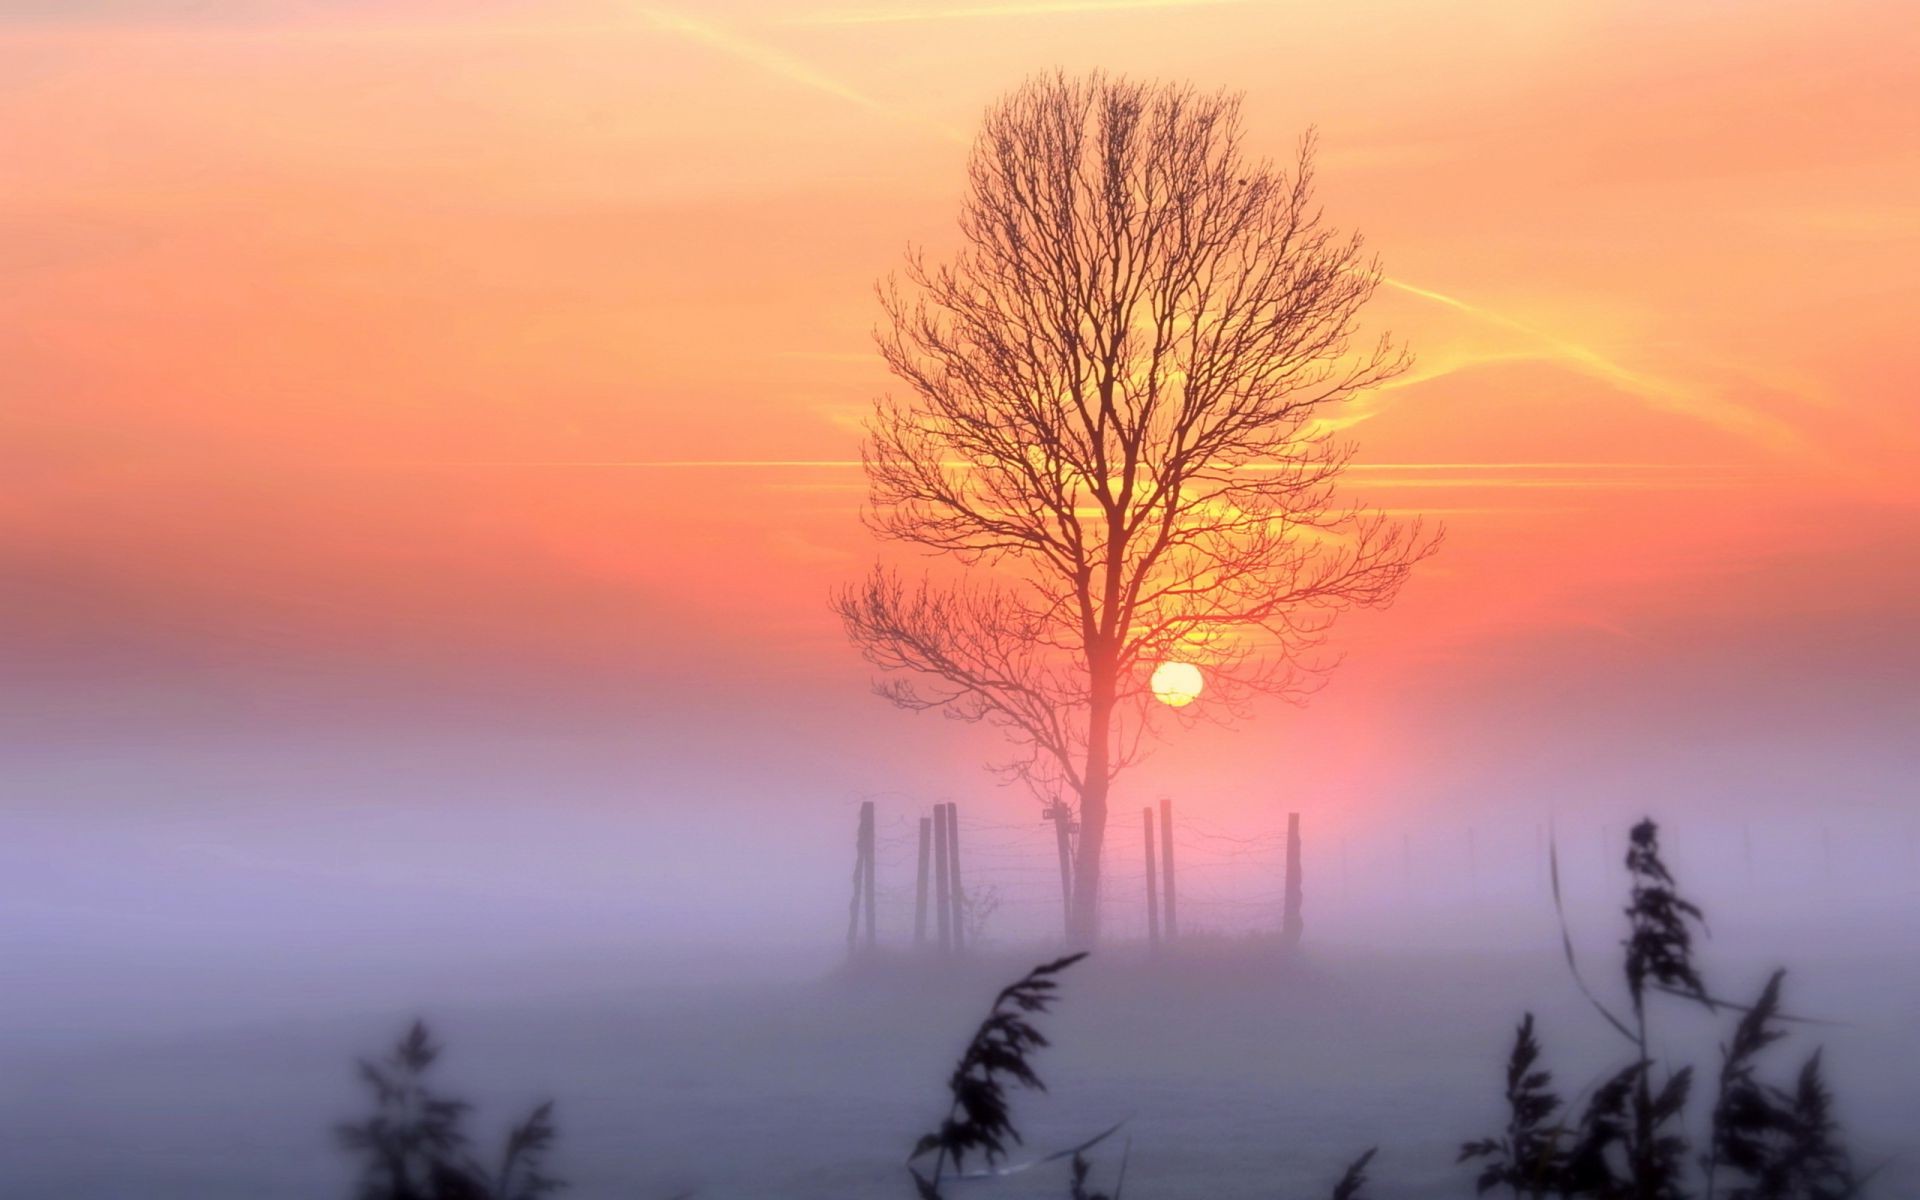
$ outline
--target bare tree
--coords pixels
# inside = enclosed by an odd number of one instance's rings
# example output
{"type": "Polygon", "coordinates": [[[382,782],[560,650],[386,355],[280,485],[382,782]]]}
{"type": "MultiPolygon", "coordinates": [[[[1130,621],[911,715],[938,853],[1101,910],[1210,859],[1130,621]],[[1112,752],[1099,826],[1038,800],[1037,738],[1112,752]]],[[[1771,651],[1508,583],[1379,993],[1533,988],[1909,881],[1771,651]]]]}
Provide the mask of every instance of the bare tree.
{"type": "Polygon", "coordinates": [[[1333,436],[1341,402],[1400,373],[1409,359],[1387,339],[1355,349],[1356,317],[1381,277],[1358,238],[1328,228],[1312,198],[1312,135],[1288,168],[1244,156],[1239,97],[1107,77],[1033,79],[989,110],[971,155],[957,253],[941,264],[910,250],[902,276],[883,282],[879,348],[907,395],[877,402],[862,454],[870,491],[867,521],[877,534],[976,569],[912,582],[884,566],[833,600],[853,643],[890,677],[877,689],[897,705],[1000,726],[1018,750],[997,768],[1045,798],[1076,801],[1080,820],[1071,922],[1076,944],[1095,940],[1108,789],[1161,718],[1149,681],[1159,663],[1191,662],[1205,673],[1203,712],[1238,717],[1260,692],[1305,698],[1332,663],[1318,652],[1334,616],[1348,607],[1386,605],[1434,542],[1419,527],[1338,502],[1334,489],[1352,450],[1333,436]]]}

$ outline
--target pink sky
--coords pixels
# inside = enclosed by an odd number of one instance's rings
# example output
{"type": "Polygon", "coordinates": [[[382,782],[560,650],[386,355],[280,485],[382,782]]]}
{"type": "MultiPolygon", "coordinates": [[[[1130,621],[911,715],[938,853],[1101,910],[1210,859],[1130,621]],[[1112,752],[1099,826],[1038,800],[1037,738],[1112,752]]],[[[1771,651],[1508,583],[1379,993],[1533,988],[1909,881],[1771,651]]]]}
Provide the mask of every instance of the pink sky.
{"type": "Polygon", "coordinates": [[[1911,80],[1920,22],[1910,4],[1308,5],[1158,0],[809,0],[692,5],[99,5],[0,20],[0,269],[0,730],[18,763],[136,761],[181,747],[562,738],[595,744],[644,808],[650,786],[746,807],[768,803],[770,778],[824,801],[880,786],[986,792],[987,735],[884,709],[824,602],[878,553],[858,522],[857,420],[887,381],[869,346],[873,284],[908,242],[950,239],[967,132],[985,104],[1034,70],[1097,67],[1245,89],[1255,150],[1279,154],[1317,124],[1329,214],[1366,234],[1391,276],[1372,313],[1418,352],[1417,371],[1353,412],[1356,496],[1445,521],[1449,539],[1393,609],[1346,625],[1347,666],[1307,712],[1275,707],[1232,734],[1203,729],[1164,749],[1137,787],[1204,796],[1231,816],[1314,797],[1347,811],[1646,792],[1893,797],[1914,764],[1902,742],[1920,717],[1920,409],[1920,286],[1920,91],[1911,80]]]}

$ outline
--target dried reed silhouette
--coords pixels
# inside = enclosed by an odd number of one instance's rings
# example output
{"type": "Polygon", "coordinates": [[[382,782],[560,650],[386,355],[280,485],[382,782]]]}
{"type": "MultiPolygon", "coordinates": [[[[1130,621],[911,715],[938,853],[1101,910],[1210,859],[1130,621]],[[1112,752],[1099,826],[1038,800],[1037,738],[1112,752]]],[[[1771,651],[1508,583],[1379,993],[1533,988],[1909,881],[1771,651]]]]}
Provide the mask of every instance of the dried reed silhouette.
{"type": "MultiPolygon", "coordinates": [[[[1866,1181],[1855,1171],[1835,1118],[1818,1050],[1803,1064],[1791,1089],[1765,1083],[1758,1070],[1763,1052],[1786,1036],[1780,1025],[1797,1020],[1779,1008],[1784,971],[1776,971],[1751,1006],[1722,999],[1710,991],[1695,959],[1695,930],[1705,931],[1704,911],[1683,895],[1661,852],[1657,824],[1644,819],[1631,830],[1625,862],[1630,884],[1622,964],[1629,1016],[1623,1017],[1603,1002],[1581,974],[1561,897],[1557,853],[1550,846],[1553,892],[1567,964],[1582,994],[1635,1051],[1632,1060],[1596,1085],[1576,1120],[1556,1120],[1568,1111],[1544,1060],[1533,1014],[1523,1016],[1507,1059],[1504,1094],[1509,1120],[1501,1135],[1464,1142],[1458,1161],[1481,1163],[1477,1192],[1506,1188],[1517,1198],[1586,1197],[1605,1200],[1719,1200],[1723,1178],[1726,1200],[1850,1200],[1863,1194],[1866,1181]],[[1655,996],[1741,1014],[1722,1057],[1706,1152],[1698,1155],[1684,1122],[1695,1073],[1689,1064],[1662,1073],[1649,1052],[1655,996]]],[[[1008,1103],[1007,1082],[1045,1090],[1028,1059],[1048,1042],[1025,1016],[1047,1011],[1055,998],[1055,975],[1086,956],[1078,954],[1037,967],[1001,992],[949,1080],[951,1111],[939,1130],[922,1137],[909,1161],[939,1151],[931,1178],[909,1167],[922,1200],[939,1200],[942,1169],[950,1162],[958,1172],[967,1153],[979,1152],[991,1165],[1022,1139],[1008,1103]]],[[[1070,1200],[1119,1200],[1090,1189],[1088,1144],[1038,1161],[1071,1156],[1070,1200]]],[[[1361,1200],[1374,1148],[1350,1164],[1332,1192],[1333,1200],[1361,1200]]]]}
{"type": "Polygon", "coordinates": [[[1562,1131],[1546,1123],[1562,1106],[1562,1100],[1551,1091],[1552,1072],[1536,1069],[1542,1049],[1534,1033],[1534,1017],[1529,1012],[1519,1025],[1507,1065],[1505,1097],[1510,1115],[1504,1135],[1469,1142],[1461,1146],[1460,1161],[1485,1160],[1477,1185],[1481,1193],[1501,1186],[1510,1187],[1516,1195],[1540,1195],[1545,1186],[1565,1173],[1565,1155],[1560,1145],[1562,1131]]]}
{"type": "Polygon", "coordinates": [[[978,1152],[990,1167],[1005,1157],[1009,1142],[1019,1144],[1023,1139],[1012,1118],[1008,1088],[1011,1084],[1044,1091],[1045,1086],[1029,1061],[1032,1054],[1050,1043],[1027,1017],[1047,1012],[1054,1001],[1058,985],[1054,977],[1087,956],[1082,951],[1035,967],[1020,979],[1002,989],[957,1062],[947,1084],[951,1097],[948,1115],[937,1129],[922,1136],[909,1157],[909,1164],[933,1152],[935,1159],[930,1178],[909,1167],[921,1197],[938,1198],[942,1175],[949,1163],[956,1172],[964,1169],[966,1155],[978,1152]]]}
{"type": "MultiPolygon", "coordinates": [[[[960,1057],[948,1081],[950,1109],[939,1128],[920,1137],[908,1159],[909,1171],[921,1200],[941,1200],[943,1172],[949,1163],[960,1174],[966,1154],[978,1153],[990,1167],[1005,1158],[1009,1145],[1025,1141],[1013,1119],[1008,1092],[1008,1084],[1046,1090],[1029,1059],[1049,1042],[1026,1017],[1049,1011],[1057,996],[1056,975],[1088,956],[1082,952],[1039,965],[1001,991],[960,1057]],[[912,1164],[931,1152],[936,1155],[931,1175],[923,1175],[912,1164]]],[[[1121,1200],[1127,1164],[1124,1154],[1112,1196],[1093,1190],[1087,1182],[1092,1170],[1084,1152],[1119,1129],[1117,1124],[1075,1147],[1034,1160],[1028,1167],[1070,1157],[1069,1200],[1121,1200]]],[[[1332,1193],[1333,1200],[1365,1200],[1366,1170],[1378,1149],[1369,1149],[1348,1165],[1332,1193]]]]}
{"type": "Polygon", "coordinates": [[[1758,1073],[1762,1053],[1785,1036],[1779,998],[1785,971],[1775,971],[1752,1006],[1721,1000],[1709,990],[1694,959],[1694,929],[1705,929],[1703,910],[1683,896],[1661,855],[1656,823],[1644,819],[1631,830],[1625,864],[1631,881],[1622,967],[1632,1016],[1625,1020],[1602,1002],[1580,973],[1560,896],[1557,853],[1552,858],[1553,892],[1568,966],[1582,992],[1612,1028],[1632,1044],[1636,1057],[1597,1086],[1576,1122],[1549,1123],[1565,1106],[1552,1087],[1552,1073],[1539,1067],[1542,1054],[1531,1012],[1522,1019],[1508,1059],[1505,1096],[1510,1120],[1503,1135],[1463,1143],[1458,1161],[1480,1161],[1479,1192],[1508,1187],[1515,1197],[1595,1197],[1601,1200],[1717,1200],[1724,1177],[1727,1200],[1843,1200],[1861,1195],[1866,1181],[1856,1174],[1834,1118],[1817,1051],[1806,1062],[1792,1091],[1763,1082],[1758,1073]],[[1698,1155],[1683,1122],[1695,1074],[1691,1065],[1670,1071],[1656,1084],[1656,1067],[1649,1053],[1650,999],[1657,995],[1742,1014],[1724,1047],[1706,1152],[1698,1155]]]}
{"type": "Polygon", "coordinates": [[[1369,1149],[1348,1165],[1340,1179],[1336,1182],[1332,1195],[1332,1200],[1365,1200],[1363,1192],[1367,1181],[1366,1170],[1377,1152],[1377,1147],[1369,1149]]]}
{"type": "Polygon", "coordinates": [[[435,1093],[425,1076],[442,1052],[418,1019],[382,1061],[360,1060],[358,1073],[375,1094],[375,1111],[362,1122],[341,1124],[335,1132],[342,1147],[365,1158],[357,1200],[537,1200],[566,1186],[545,1172],[543,1161],[556,1135],[551,1101],[542,1103],[508,1133],[498,1167],[489,1171],[470,1155],[463,1125],[472,1105],[435,1093]]]}
{"type": "MultiPolygon", "coordinates": [[[[1630,887],[1622,965],[1628,1007],[1618,1011],[1603,1001],[1581,973],[1560,892],[1557,852],[1549,842],[1553,892],[1567,965],[1583,996],[1632,1049],[1632,1059],[1597,1083],[1576,1117],[1556,1090],[1532,1013],[1521,1018],[1505,1066],[1506,1125],[1499,1134],[1464,1142],[1457,1161],[1479,1163],[1478,1193],[1506,1189],[1518,1200],[1850,1200],[1863,1195],[1872,1173],[1857,1173],[1837,1121],[1817,1049],[1787,1084],[1768,1082],[1761,1068],[1790,1023],[1808,1023],[1780,1008],[1785,971],[1776,970],[1751,1005],[1724,1000],[1710,991],[1694,957],[1694,931],[1705,929],[1703,911],[1683,894],[1661,855],[1657,825],[1646,819],[1632,829],[1625,861],[1630,887]],[[1740,1015],[1723,1046],[1704,1147],[1698,1147],[1684,1124],[1695,1068],[1660,1069],[1648,1052],[1657,997],[1740,1015]]],[[[565,1185],[545,1172],[544,1159],[555,1137],[551,1103],[542,1104],[509,1132],[498,1165],[489,1171],[470,1155],[463,1126],[471,1105],[436,1093],[425,1078],[441,1051],[418,1020],[383,1060],[360,1062],[360,1075],[375,1093],[375,1112],[362,1122],[338,1127],[341,1145],[364,1158],[358,1200],[538,1200],[565,1185]]],[[[1123,1153],[1112,1195],[1094,1189],[1086,1152],[1120,1128],[1116,1125],[1079,1144],[1010,1169],[1000,1165],[1023,1139],[1011,1107],[1013,1089],[1046,1090],[1032,1060],[1049,1043],[1032,1019],[1050,1011],[1058,996],[1058,976],[1087,956],[1079,952],[1038,965],[999,992],[947,1078],[948,1114],[908,1155],[908,1170],[921,1200],[941,1200],[943,1181],[1002,1176],[1070,1159],[1069,1200],[1121,1200],[1128,1162],[1123,1153]],[[966,1172],[969,1157],[983,1161],[984,1170],[966,1172]],[[930,1175],[914,1164],[934,1154],[930,1175]]],[[[1375,1148],[1350,1163],[1332,1190],[1333,1200],[1363,1200],[1375,1148]]]]}

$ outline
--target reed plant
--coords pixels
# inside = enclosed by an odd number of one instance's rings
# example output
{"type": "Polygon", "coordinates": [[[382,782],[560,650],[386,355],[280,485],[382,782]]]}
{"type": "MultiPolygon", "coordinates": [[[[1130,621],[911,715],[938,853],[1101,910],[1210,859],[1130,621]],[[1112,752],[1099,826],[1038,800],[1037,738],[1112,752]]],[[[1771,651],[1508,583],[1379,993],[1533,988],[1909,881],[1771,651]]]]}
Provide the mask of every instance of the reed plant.
{"type": "MultiPolygon", "coordinates": [[[[1503,1068],[1504,1127],[1461,1144],[1456,1161],[1477,1166],[1476,1193],[1507,1192],[1517,1200],[1850,1200],[1863,1196],[1872,1172],[1859,1173],[1841,1132],[1817,1048],[1784,1078],[1772,1068],[1775,1049],[1803,1019],[1782,1010],[1784,970],[1776,970],[1750,1004],[1726,1000],[1710,988],[1695,953],[1705,914],[1681,889],[1661,851],[1658,826],[1646,819],[1632,828],[1624,860],[1628,884],[1619,999],[1607,1003],[1580,970],[1561,897],[1557,853],[1550,848],[1552,891],[1567,965],[1576,987],[1627,1049],[1623,1062],[1592,1084],[1577,1111],[1557,1089],[1534,1013],[1520,1018],[1503,1068]],[[1689,1125],[1697,1069],[1657,1063],[1651,1051],[1657,1025],[1668,1005],[1692,1006],[1732,1019],[1703,1119],[1689,1125]]],[[[436,1091],[427,1077],[441,1050],[417,1021],[384,1059],[360,1063],[360,1076],[373,1093],[374,1110],[365,1120],[338,1127],[340,1144],[363,1160],[357,1200],[539,1200],[564,1186],[544,1165],[555,1134],[550,1101],[510,1129],[495,1165],[485,1166],[470,1152],[465,1123],[471,1106],[436,1091]]],[[[1036,1056],[1050,1044],[1037,1023],[1059,1000],[1061,976],[1087,956],[1082,952],[1042,963],[999,991],[945,1081],[945,1116],[914,1144],[906,1164],[919,1200],[945,1200],[954,1181],[988,1180],[1064,1159],[1069,1200],[1122,1200],[1127,1162],[1123,1151],[1111,1194],[1096,1189],[1090,1152],[1119,1130],[1116,1125],[1071,1146],[1011,1167],[1007,1159],[1024,1142],[1013,1101],[1019,1090],[1045,1091],[1036,1056]]],[[[1365,1200],[1375,1148],[1354,1158],[1332,1188],[1332,1200],[1365,1200]]]]}

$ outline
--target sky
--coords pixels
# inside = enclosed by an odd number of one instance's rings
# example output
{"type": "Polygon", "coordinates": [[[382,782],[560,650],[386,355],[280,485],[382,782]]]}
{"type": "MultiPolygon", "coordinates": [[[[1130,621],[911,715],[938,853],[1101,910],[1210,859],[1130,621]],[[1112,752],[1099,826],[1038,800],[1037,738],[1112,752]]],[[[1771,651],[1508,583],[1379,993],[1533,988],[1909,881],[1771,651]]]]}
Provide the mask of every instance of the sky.
{"type": "Polygon", "coordinates": [[[1351,618],[1334,638],[1346,663],[1312,704],[1176,733],[1125,787],[1125,804],[1171,793],[1225,827],[1268,829],[1291,807],[1343,831],[1507,813],[1886,814],[1911,805],[1920,704],[1920,412],[1920,283],[1920,92],[1911,79],[1920,15],[1909,3],[1307,4],[1222,0],[807,0],[671,4],[32,3],[0,6],[0,537],[0,776],[16,890],[56,917],[120,922],[164,881],[206,880],[210,905],[271,893],[304,914],[343,893],[525,900],[556,878],[721,927],[759,911],[728,879],[790,861],[839,863],[859,796],[962,797],[979,812],[1030,821],[1032,802],[989,783],[990,733],[886,708],[825,605],[879,553],[860,521],[859,420],[890,383],[872,349],[873,287],[911,243],[951,247],[969,132],[988,103],[1036,71],[1094,68],[1245,91],[1251,150],[1280,157],[1315,126],[1328,217],[1363,233],[1388,272],[1367,319],[1414,349],[1417,368],[1352,411],[1353,497],[1445,524],[1446,541],[1390,610],[1351,618]]]}

